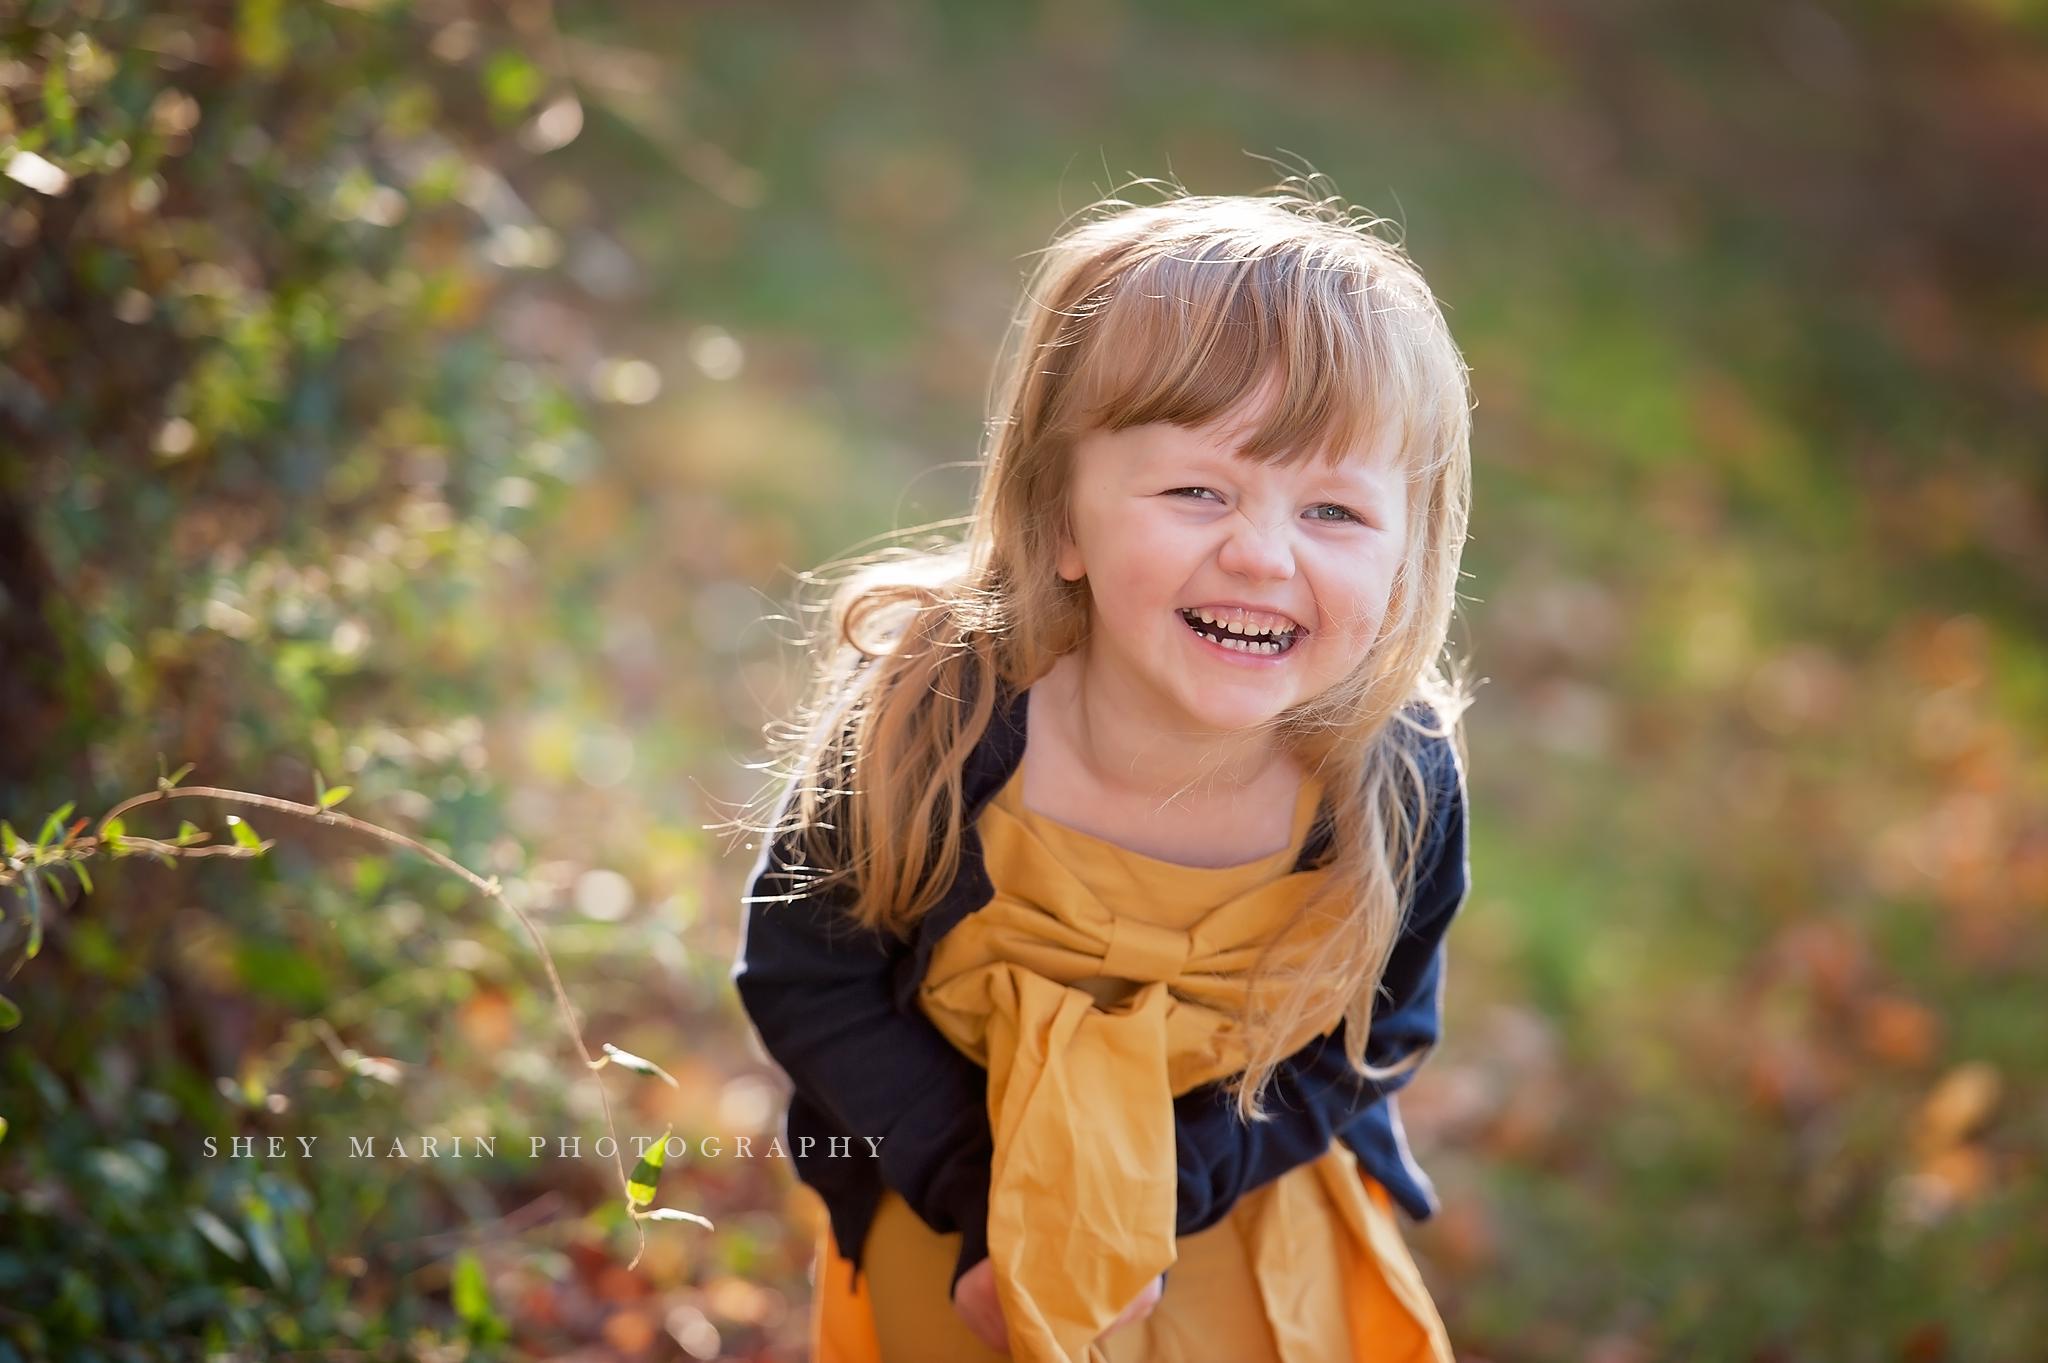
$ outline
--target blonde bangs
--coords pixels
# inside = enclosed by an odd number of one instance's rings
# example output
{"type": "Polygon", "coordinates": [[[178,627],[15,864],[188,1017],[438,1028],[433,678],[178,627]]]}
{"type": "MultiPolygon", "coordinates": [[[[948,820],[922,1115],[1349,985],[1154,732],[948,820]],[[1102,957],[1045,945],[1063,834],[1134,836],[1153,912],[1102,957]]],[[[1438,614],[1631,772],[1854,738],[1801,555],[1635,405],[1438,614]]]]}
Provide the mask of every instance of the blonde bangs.
{"type": "Polygon", "coordinates": [[[1444,419],[1457,426],[1464,407],[1463,369],[1434,303],[1397,252],[1352,220],[1314,220],[1271,200],[1188,198],[1087,224],[1062,241],[1059,252],[1070,259],[1093,254],[1103,276],[1087,294],[1056,310],[1062,323],[1041,341],[1040,371],[1049,382],[1035,436],[1072,439],[1090,429],[1118,430],[1157,422],[1196,428],[1257,405],[1260,418],[1239,450],[1248,458],[1285,461],[1319,454],[1334,461],[1366,447],[1389,422],[1411,467],[1426,477],[1450,453],[1444,419]]]}

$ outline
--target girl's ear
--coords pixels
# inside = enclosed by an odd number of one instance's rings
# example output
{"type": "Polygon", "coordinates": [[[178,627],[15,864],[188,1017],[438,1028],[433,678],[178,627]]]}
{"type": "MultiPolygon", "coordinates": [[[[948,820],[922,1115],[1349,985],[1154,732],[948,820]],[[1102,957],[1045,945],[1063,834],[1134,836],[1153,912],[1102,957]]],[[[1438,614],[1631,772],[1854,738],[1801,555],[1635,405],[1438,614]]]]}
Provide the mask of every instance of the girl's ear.
{"type": "Polygon", "coordinates": [[[1080,548],[1073,537],[1069,519],[1063,511],[1058,524],[1058,547],[1055,566],[1060,579],[1070,582],[1081,581],[1086,575],[1086,569],[1080,548]]]}

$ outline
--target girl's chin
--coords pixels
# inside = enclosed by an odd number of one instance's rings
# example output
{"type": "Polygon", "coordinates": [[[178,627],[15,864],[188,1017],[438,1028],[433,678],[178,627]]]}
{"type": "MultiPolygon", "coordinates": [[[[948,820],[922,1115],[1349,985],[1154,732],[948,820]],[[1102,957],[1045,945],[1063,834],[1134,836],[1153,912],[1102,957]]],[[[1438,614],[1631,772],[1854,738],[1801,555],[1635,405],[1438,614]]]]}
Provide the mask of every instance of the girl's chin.
{"type": "Polygon", "coordinates": [[[1257,728],[1301,701],[1298,661],[1285,656],[1242,655],[1202,641],[1192,652],[1194,656],[1175,660],[1171,673],[1159,675],[1154,683],[1176,698],[1189,719],[1199,721],[1205,729],[1229,731],[1257,728]]]}
{"type": "Polygon", "coordinates": [[[1293,686],[1202,685],[1204,678],[1193,676],[1173,680],[1169,694],[1176,694],[1188,723],[1203,731],[1229,733],[1250,731],[1269,724],[1302,700],[1293,686]]]}

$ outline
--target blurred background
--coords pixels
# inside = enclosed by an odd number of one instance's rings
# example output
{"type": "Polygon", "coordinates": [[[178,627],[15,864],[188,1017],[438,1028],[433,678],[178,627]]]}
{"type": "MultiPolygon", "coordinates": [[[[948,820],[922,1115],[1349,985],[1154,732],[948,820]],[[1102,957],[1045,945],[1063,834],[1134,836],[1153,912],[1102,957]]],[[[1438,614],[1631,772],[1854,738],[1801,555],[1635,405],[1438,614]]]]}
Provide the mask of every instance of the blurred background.
{"type": "MultiPolygon", "coordinates": [[[[64,804],[92,817],[187,762],[195,781],[311,800],[317,771],[354,812],[446,848],[544,922],[590,1036],[657,1061],[678,1083],[604,1070],[624,1132],[760,1136],[779,1121],[782,1082],[753,1051],[727,981],[747,847],[714,828],[761,787],[762,724],[789,702],[796,575],[868,539],[965,509],[991,362],[1028,257],[1069,213],[1134,175],[1241,193],[1277,178],[1255,155],[1303,157],[1391,223],[1439,291],[1475,373],[1477,502],[1460,647],[1479,692],[1470,722],[1475,892],[1453,937],[1449,1042],[1402,1104],[1445,1210],[1411,1237],[1466,1360],[1951,1360],[2041,1357],[2048,1285],[2048,632],[2048,11],[2036,0],[1545,0],[599,3],[595,0],[0,0],[0,812],[26,837],[64,804]]],[[[815,1206],[776,1165],[692,1157],[670,1164],[657,1199],[718,1223],[654,1226],[640,1266],[604,1162],[524,1157],[527,1133],[602,1135],[595,1101],[516,923],[415,858],[255,815],[277,846],[260,863],[110,864],[34,918],[19,892],[0,893],[9,1029],[0,1048],[0,1363],[22,1358],[801,1358],[815,1206]],[[234,1136],[305,1136],[320,1158],[227,1159],[234,1136]],[[426,1159],[418,1138],[496,1134],[498,1159],[426,1159]],[[412,1158],[346,1159],[349,1134],[402,1138],[412,1158]]],[[[176,817],[142,810],[129,830],[168,836],[176,817]]]]}

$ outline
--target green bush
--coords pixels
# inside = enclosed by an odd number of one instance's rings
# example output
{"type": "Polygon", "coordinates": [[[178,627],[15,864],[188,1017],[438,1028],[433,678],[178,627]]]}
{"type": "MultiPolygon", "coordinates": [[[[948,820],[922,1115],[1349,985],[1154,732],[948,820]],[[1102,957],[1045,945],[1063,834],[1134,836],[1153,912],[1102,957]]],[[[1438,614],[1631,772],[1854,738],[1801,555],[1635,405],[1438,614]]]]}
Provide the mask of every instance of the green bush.
{"type": "MultiPolygon", "coordinates": [[[[590,436],[562,385],[499,354],[476,320],[512,275],[551,264],[561,247],[496,168],[500,142],[564,85],[521,51],[547,52],[552,30],[485,32],[498,50],[478,77],[423,50],[434,29],[406,7],[36,4],[5,10],[6,169],[0,518],[5,520],[6,804],[11,811],[148,790],[163,752],[200,765],[207,781],[312,799],[321,772],[352,781],[355,801],[476,865],[518,873],[526,853],[505,837],[481,721],[525,685],[519,631],[558,628],[520,539],[590,464],[590,436]]],[[[529,946],[510,918],[416,859],[242,809],[282,844],[265,860],[178,870],[141,858],[0,893],[21,1026],[7,1038],[0,1106],[8,1121],[0,1242],[0,1356],[92,1358],[141,1345],[163,1356],[494,1342],[506,1334],[476,1256],[430,1237],[546,1191],[524,1163],[319,1159],[357,1135],[464,1137],[558,1119],[575,1074],[529,946]],[[512,1078],[490,1053],[518,1041],[527,1064],[512,1078]]],[[[178,821],[146,808],[123,820],[130,837],[172,838],[178,821]]],[[[553,1180],[602,1199],[602,1176],[553,1180]]],[[[194,815],[225,841],[220,808],[194,815]]]]}

